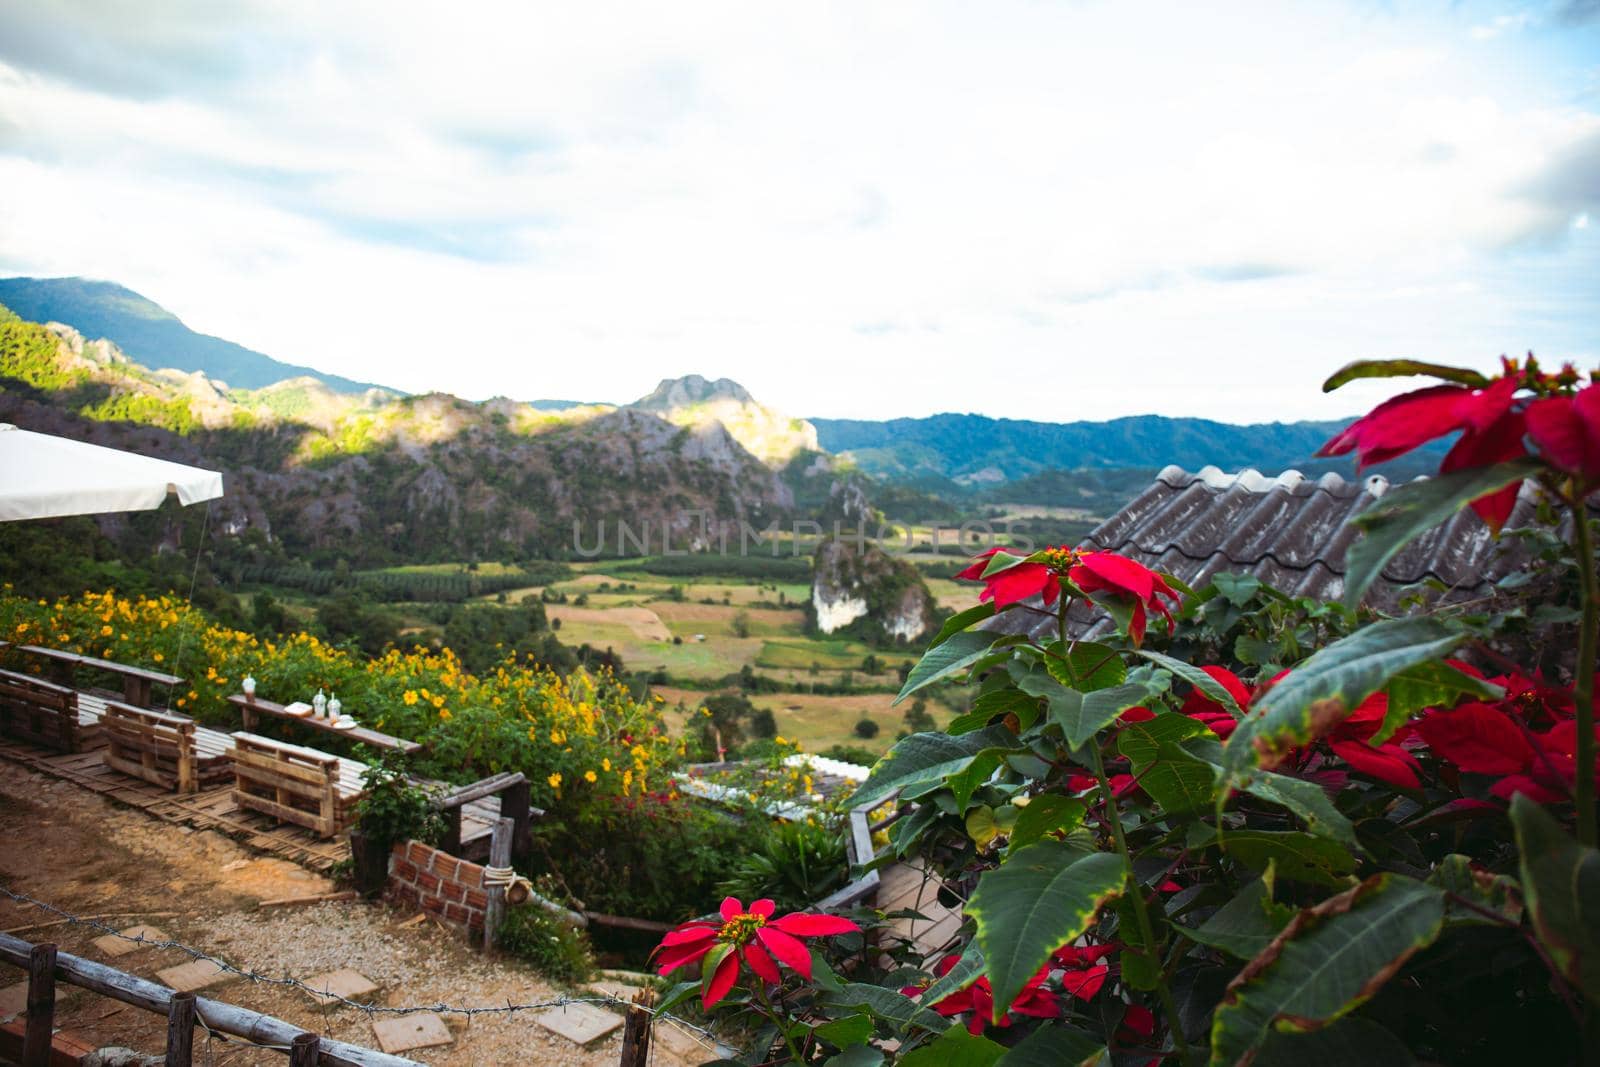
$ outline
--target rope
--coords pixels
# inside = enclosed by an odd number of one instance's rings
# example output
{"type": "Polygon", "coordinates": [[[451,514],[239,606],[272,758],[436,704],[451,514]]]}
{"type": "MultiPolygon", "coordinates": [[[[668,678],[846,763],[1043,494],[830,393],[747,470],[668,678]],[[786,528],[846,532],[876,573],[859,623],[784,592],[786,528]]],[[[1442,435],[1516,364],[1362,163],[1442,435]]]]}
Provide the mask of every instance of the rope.
{"type": "MultiPolygon", "coordinates": [[[[192,607],[193,594],[197,583],[198,572],[211,512],[211,501],[208,500],[203,514],[201,532],[197,544],[190,584],[186,600],[186,606],[192,607]]],[[[172,672],[177,675],[181,670],[186,639],[189,628],[187,625],[180,628],[178,645],[172,672]]],[[[167,686],[166,712],[171,712],[174,686],[167,686]]]]}
{"type": "MultiPolygon", "coordinates": [[[[19,903],[32,905],[59,917],[67,924],[85,927],[138,945],[179,951],[198,961],[208,961],[225,971],[260,985],[297,989],[366,1013],[369,1018],[379,1015],[403,1016],[423,1012],[464,1016],[469,1022],[479,1015],[502,1015],[510,1017],[518,1013],[566,1007],[574,1004],[612,1005],[627,1009],[638,1007],[650,1013],[653,1019],[665,1020],[701,1035],[712,1042],[727,1045],[712,1029],[698,1026],[669,1013],[610,994],[596,992],[581,997],[561,994],[550,1000],[530,1003],[508,1003],[503,1006],[487,1007],[454,1006],[443,1003],[391,1007],[361,1003],[289,976],[276,978],[237,966],[179,941],[147,938],[142,934],[130,936],[100,921],[75,915],[49,903],[0,885],[0,895],[19,903]]],[[[743,1056],[743,1051],[736,1049],[736,1055],[743,1056]]]]}

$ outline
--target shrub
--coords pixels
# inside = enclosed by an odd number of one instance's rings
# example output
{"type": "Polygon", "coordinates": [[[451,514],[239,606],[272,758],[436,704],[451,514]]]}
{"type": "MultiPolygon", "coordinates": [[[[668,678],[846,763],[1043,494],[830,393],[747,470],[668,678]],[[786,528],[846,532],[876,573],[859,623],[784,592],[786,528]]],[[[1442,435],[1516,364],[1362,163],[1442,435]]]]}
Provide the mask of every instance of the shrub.
{"type": "Polygon", "coordinates": [[[873,739],[880,733],[880,725],[874,720],[864,716],[854,724],[854,734],[861,739],[873,739]]]}
{"type": "Polygon", "coordinates": [[[575,985],[588,981],[595,972],[594,957],[587,935],[537,903],[529,903],[508,908],[499,931],[499,943],[504,950],[526,961],[542,974],[558,982],[575,985]]]}

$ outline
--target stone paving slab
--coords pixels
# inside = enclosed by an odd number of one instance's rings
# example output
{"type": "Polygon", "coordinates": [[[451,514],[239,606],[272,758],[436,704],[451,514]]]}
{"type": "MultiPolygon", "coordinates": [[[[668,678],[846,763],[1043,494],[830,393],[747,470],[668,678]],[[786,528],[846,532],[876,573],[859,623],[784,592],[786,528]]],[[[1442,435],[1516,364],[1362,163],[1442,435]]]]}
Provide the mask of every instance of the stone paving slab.
{"type": "Polygon", "coordinates": [[[623,1026],[623,1019],[618,1015],[596,1006],[584,1003],[575,1003],[545,1011],[535,1016],[534,1020],[549,1031],[580,1046],[587,1045],[604,1037],[623,1026]]]}
{"type": "Polygon", "coordinates": [[[448,1028],[440,1016],[429,1011],[408,1015],[377,1020],[372,1023],[372,1029],[382,1051],[393,1054],[415,1049],[451,1044],[453,1040],[448,1028]]]}
{"type": "Polygon", "coordinates": [[[236,980],[238,976],[221,968],[210,960],[196,960],[189,963],[156,971],[157,980],[179,992],[196,991],[236,980]]]}
{"type": "Polygon", "coordinates": [[[140,924],[120,931],[122,936],[107,935],[94,939],[92,943],[101,953],[114,958],[123,956],[147,947],[124,938],[137,938],[142,937],[148,940],[165,941],[169,939],[167,934],[154,926],[140,924]]]}
{"type": "Polygon", "coordinates": [[[313,999],[321,1005],[337,1004],[341,997],[347,1000],[358,1000],[377,991],[379,987],[365,976],[351,969],[345,968],[311,977],[304,981],[314,990],[325,991],[327,995],[310,993],[313,999]]]}
{"type": "Polygon", "coordinates": [[[23,1014],[26,1010],[26,1003],[28,984],[27,980],[19,983],[0,988],[0,1024],[23,1014]]]}

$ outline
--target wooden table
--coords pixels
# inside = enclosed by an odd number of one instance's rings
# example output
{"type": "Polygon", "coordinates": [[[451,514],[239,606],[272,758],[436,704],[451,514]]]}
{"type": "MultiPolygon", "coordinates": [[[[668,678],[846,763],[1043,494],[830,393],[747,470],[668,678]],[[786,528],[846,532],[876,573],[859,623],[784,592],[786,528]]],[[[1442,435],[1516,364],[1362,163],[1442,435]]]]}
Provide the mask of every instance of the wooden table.
{"type": "Polygon", "coordinates": [[[52,674],[60,684],[75,687],[74,674],[79,667],[118,675],[121,679],[125,701],[138,707],[151,708],[151,692],[154,684],[176,687],[186,685],[186,680],[182,677],[57,649],[34,645],[12,646],[18,651],[38,657],[50,662],[52,674]]]}
{"type": "Polygon", "coordinates": [[[240,711],[245,732],[254,732],[261,715],[300,724],[316,730],[378,748],[410,754],[420,750],[421,745],[413,741],[402,739],[359,725],[350,729],[338,729],[333,726],[333,720],[316,718],[313,714],[297,715],[287,712],[284,706],[256,696],[240,693],[229,696],[228,701],[240,711]]]}

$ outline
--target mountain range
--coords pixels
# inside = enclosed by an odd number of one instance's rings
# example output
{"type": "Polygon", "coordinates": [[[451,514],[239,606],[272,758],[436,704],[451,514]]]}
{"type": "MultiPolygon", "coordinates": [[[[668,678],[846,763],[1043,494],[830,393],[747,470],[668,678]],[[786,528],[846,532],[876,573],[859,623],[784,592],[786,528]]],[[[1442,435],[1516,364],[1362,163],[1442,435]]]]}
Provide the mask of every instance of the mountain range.
{"type": "MultiPolygon", "coordinates": [[[[698,512],[709,529],[824,514],[840,483],[854,481],[882,511],[915,521],[944,520],[997,504],[1055,505],[1103,515],[1142,489],[1160,466],[1322,470],[1336,465],[1313,455],[1338,422],[1237,424],[1150,415],[1102,422],[1042,423],[955,413],[880,421],[795,418],[760,402],[735,381],[691,375],[664,379],[650,394],[624,405],[551,400],[470,402],[442,393],[413,396],[296,366],[194,331],[148,299],[106,281],[0,278],[0,318],[0,420],[224,468],[233,489],[222,506],[224,529],[237,533],[257,528],[294,552],[353,551],[364,559],[563,554],[572,544],[574,526],[623,519],[686,538],[698,512]]],[[[1389,465],[1390,478],[1422,473],[1438,461],[1435,448],[1389,465]]]]}

